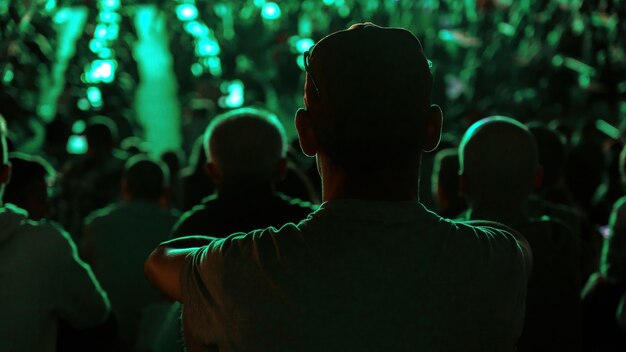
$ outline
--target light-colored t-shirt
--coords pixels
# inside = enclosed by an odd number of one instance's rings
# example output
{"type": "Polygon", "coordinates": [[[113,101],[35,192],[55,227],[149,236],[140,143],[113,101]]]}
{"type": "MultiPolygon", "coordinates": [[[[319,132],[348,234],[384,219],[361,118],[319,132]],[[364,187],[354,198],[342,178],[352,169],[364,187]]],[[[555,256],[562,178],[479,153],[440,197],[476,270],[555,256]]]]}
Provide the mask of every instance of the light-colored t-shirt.
{"type": "Polygon", "coordinates": [[[298,224],[288,224],[279,229],[269,228],[216,240],[187,257],[181,277],[185,318],[189,324],[190,334],[207,347],[217,347],[222,351],[513,351],[523,325],[527,279],[526,254],[514,236],[496,225],[477,227],[444,219],[429,211],[418,202],[382,202],[347,200],[325,202],[320,209],[298,224]]]}
{"type": "Polygon", "coordinates": [[[79,329],[92,327],[104,321],[108,316],[110,309],[109,300],[92,273],[90,267],[79,259],[75,246],[68,234],[52,225],[28,220],[25,211],[10,206],[0,207],[0,351],[56,351],[56,346],[58,319],[62,319],[75,328],[79,329]]]}

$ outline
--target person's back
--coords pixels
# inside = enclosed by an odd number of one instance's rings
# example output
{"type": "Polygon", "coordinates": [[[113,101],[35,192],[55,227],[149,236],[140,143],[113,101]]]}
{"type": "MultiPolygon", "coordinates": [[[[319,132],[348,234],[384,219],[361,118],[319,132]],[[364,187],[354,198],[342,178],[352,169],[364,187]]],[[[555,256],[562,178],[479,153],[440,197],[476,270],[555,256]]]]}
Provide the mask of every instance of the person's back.
{"type": "Polygon", "coordinates": [[[303,153],[316,158],[322,181],[324,204],[303,222],[221,238],[185,237],[160,244],[145,264],[148,277],[169,296],[183,303],[183,326],[189,350],[215,348],[221,351],[342,351],[350,350],[439,351],[513,351],[522,326],[530,254],[525,240],[501,225],[492,222],[481,227],[450,222],[426,210],[419,201],[419,166],[422,152],[435,149],[441,134],[441,109],[429,103],[433,80],[419,41],[407,30],[360,24],[321,39],[305,56],[305,108],[296,112],[296,126],[303,153]]]}
{"type": "Polygon", "coordinates": [[[216,193],[208,197],[183,215],[173,230],[173,237],[201,234],[217,237],[225,237],[235,232],[246,232],[271,226],[278,227],[290,222],[298,223],[314,210],[311,204],[275,191],[276,183],[286,175],[287,166],[284,129],[276,117],[268,112],[259,109],[243,108],[216,117],[208,126],[204,139],[205,152],[207,156],[207,173],[217,188],[216,193]]]}
{"type": "Polygon", "coordinates": [[[0,211],[0,279],[3,283],[0,292],[1,325],[0,330],[0,351],[55,351],[58,321],[62,319],[75,328],[89,328],[105,321],[109,312],[108,299],[93,276],[91,269],[79,259],[74,244],[67,234],[51,225],[27,220],[27,214],[16,208],[4,207],[0,211]]]}
{"type": "Polygon", "coordinates": [[[581,349],[581,307],[580,294],[583,276],[583,240],[574,234],[569,226],[555,218],[531,216],[528,204],[528,196],[540,179],[541,170],[538,166],[536,145],[532,136],[525,126],[510,118],[497,116],[480,120],[468,129],[459,148],[462,190],[471,207],[466,215],[468,219],[482,219],[501,222],[519,231],[527,240],[533,252],[533,271],[528,283],[528,293],[526,315],[523,334],[519,344],[520,351],[547,351],[560,350],[575,351],[581,349]]]}
{"type": "Polygon", "coordinates": [[[512,351],[522,324],[526,278],[523,256],[512,235],[492,227],[475,227],[443,219],[415,202],[376,202],[352,200],[328,201],[307,220],[297,225],[290,224],[278,230],[270,229],[232,236],[213,243],[198,253],[192,265],[184,275],[183,292],[191,331],[202,343],[219,345],[221,351],[343,351],[347,350],[512,351]]]}
{"type": "Polygon", "coordinates": [[[113,310],[116,314],[119,327],[118,350],[128,349],[132,347],[144,307],[157,299],[158,293],[144,277],[142,262],[154,246],[169,238],[169,232],[178,218],[175,214],[160,207],[159,200],[164,195],[167,184],[167,171],[164,166],[148,160],[141,156],[136,156],[129,159],[124,176],[123,191],[123,202],[114,204],[93,213],[85,220],[84,236],[81,246],[81,253],[92,266],[95,274],[109,294],[113,310]]]}

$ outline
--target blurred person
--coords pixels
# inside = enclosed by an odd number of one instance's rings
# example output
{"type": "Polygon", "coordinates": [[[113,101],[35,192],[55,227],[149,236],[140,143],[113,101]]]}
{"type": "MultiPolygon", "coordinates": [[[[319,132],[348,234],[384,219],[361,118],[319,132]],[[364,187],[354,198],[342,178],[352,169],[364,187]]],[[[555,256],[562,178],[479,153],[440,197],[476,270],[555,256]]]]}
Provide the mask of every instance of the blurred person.
{"type": "Polygon", "coordinates": [[[459,167],[458,152],[457,148],[450,148],[439,151],[435,156],[431,183],[433,198],[435,200],[439,210],[438,214],[446,218],[456,218],[462,211],[466,209],[466,205],[465,201],[459,192],[459,167]]]}
{"type": "Polygon", "coordinates": [[[169,183],[167,188],[165,198],[163,196],[164,206],[168,207],[172,207],[176,209],[180,209],[182,205],[182,187],[180,177],[181,164],[183,158],[181,154],[182,151],[169,150],[161,153],[161,161],[168,167],[169,183]]]}
{"type": "MultiPolygon", "coordinates": [[[[79,258],[73,241],[66,232],[49,223],[29,220],[26,211],[9,204],[2,205],[2,196],[6,185],[10,180],[11,167],[8,161],[6,143],[4,137],[6,132],[4,120],[0,117],[0,268],[0,279],[2,286],[0,293],[0,351],[57,351],[57,330],[62,320],[75,329],[91,328],[106,321],[110,311],[110,304],[106,293],[101,288],[90,267],[79,258]]],[[[90,347],[82,346],[89,350],[97,350],[96,345],[90,347]]]]}
{"type": "Polygon", "coordinates": [[[189,160],[189,165],[180,170],[180,178],[182,190],[182,210],[188,210],[201,203],[204,198],[210,196],[215,190],[215,186],[206,171],[206,166],[207,159],[204,147],[203,136],[200,136],[194,144],[189,160]]]}
{"type": "Polygon", "coordinates": [[[29,220],[39,220],[49,218],[50,212],[49,191],[48,189],[49,185],[55,177],[56,173],[52,166],[42,158],[22,153],[9,153],[9,161],[11,165],[12,178],[5,188],[4,201],[27,211],[29,220]]]}
{"type": "Polygon", "coordinates": [[[296,112],[296,126],[304,154],[316,157],[323,186],[323,205],[301,223],[237,234],[222,239],[200,236],[185,237],[162,243],[146,261],[146,275],[169,296],[183,303],[183,324],[188,350],[217,349],[224,351],[320,351],[379,350],[512,351],[522,329],[526,281],[531,265],[531,254],[524,239],[502,225],[486,222],[470,224],[453,222],[431,213],[419,201],[419,163],[422,152],[436,148],[441,132],[441,110],[430,102],[432,79],[420,42],[409,31],[399,28],[384,28],[365,22],[322,38],[305,56],[305,108],[296,112]]]}
{"type": "Polygon", "coordinates": [[[207,127],[204,138],[204,147],[208,160],[205,166],[207,173],[217,189],[215,194],[204,199],[202,203],[184,214],[173,230],[173,237],[201,234],[217,237],[225,237],[235,232],[246,232],[270,226],[279,227],[290,222],[299,222],[314,210],[310,203],[298,200],[276,191],[274,186],[286,175],[287,167],[285,133],[277,117],[268,112],[252,108],[243,108],[228,112],[215,118],[207,127]]]}
{"type": "MultiPolygon", "coordinates": [[[[590,278],[583,293],[585,318],[585,348],[590,351],[623,351],[626,347],[626,330],[619,327],[617,319],[623,319],[626,314],[624,303],[626,299],[626,195],[615,201],[610,218],[607,236],[604,241],[601,258],[599,271],[590,278]]],[[[622,184],[626,189],[626,146],[621,150],[619,165],[622,184]]]]}
{"type": "Polygon", "coordinates": [[[157,244],[169,238],[169,232],[177,219],[177,215],[162,208],[161,203],[167,189],[169,174],[166,166],[159,162],[152,161],[143,156],[134,156],[126,162],[122,185],[122,201],[93,212],[85,220],[83,239],[81,243],[81,254],[85,260],[92,265],[95,274],[109,294],[112,308],[118,319],[119,332],[116,344],[116,351],[130,351],[134,344],[143,309],[158,298],[158,291],[148,282],[143,274],[143,263],[146,257],[157,244]]]}
{"type": "Polygon", "coordinates": [[[543,175],[538,163],[537,147],[532,135],[524,125],[508,117],[495,116],[478,121],[467,130],[459,146],[460,164],[460,188],[469,205],[469,220],[482,219],[500,222],[520,231],[529,242],[533,255],[533,272],[529,280],[524,329],[518,347],[519,351],[581,351],[581,310],[580,293],[582,286],[583,257],[581,240],[571,232],[570,228],[557,219],[546,217],[532,218],[528,210],[528,196],[543,175]]]}
{"type": "Polygon", "coordinates": [[[118,199],[119,190],[125,159],[114,150],[117,144],[117,128],[111,119],[103,116],[95,116],[88,120],[85,135],[88,146],[87,153],[68,163],[63,170],[61,177],[61,189],[60,198],[64,201],[61,221],[71,232],[75,236],[80,237],[82,221],[90,212],[101,208],[118,199]]]}

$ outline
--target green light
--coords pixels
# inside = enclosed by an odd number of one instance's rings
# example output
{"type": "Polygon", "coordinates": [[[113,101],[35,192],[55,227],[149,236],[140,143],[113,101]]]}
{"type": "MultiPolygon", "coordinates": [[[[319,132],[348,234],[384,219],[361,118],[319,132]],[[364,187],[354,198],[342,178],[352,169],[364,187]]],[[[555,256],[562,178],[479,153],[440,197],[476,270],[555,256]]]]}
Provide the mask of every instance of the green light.
{"type": "Polygon", "coordinates": [[[100,59],[109,59],[113,58],[115,52],[114,49],[108,48],[103,48],[99,50],[97,54],[100,59]]]}
{"type": "Polygon", "coordinates": [[[281,17],[281,10],[278,4],[274,2],[268,2],[264,4],[263,5],[261,13],[261,14],[264,19],[271,20],[275,20],[281,17]]]}
{"type": "Polygon", "coordinates": [[[217,57],[208,57],[210,58],[205,58],[205,65],[209,68],[209,72],[214,76],[218,77],[221,76],[222,72],[222,68],[220,59],[217,57]]]}
{"type": "Polygon", "coordinates": [[[90,87],[88,88],[87,89],[87,98],[91,104],[91,105],[95,107],[99,107],[102,106],[102,94],[99,88],[97,87],[90,87]]]}
{"type": "Polygon", "coordinates": [[[94,32],[94,39],[103,39],[107,37],[107,25],[105,24],[98,24],[94,32]]]}
{"type": "Polygon", "coordinates": [[[563,65],[564,60],[562,56],[557,54],[557,55],[554,56],[551,61],[553,66],[559,67],[562,65],[563,65]]]}
{"type": "Polygon", "coordinates": [[[222,84],[221,88],[227,90],[228,94],[226,97],[222,97],[218,100],[218,104],[222,107],[229,108],[237,108],[243,106],[244,102],[244,86],[242,81],[238,80],[234,80],[226,85],[222,84]]]}
{"type": "Polygon", "coordinates": [[[510,24],[502,22],[498,24],[498,31],[502,34],[508,37],[513,37],[515,33],[515,27],[510,24]]]}
{"type": "Polygon", "coordinates": [[[334,4],[335,2],[335,0],[323,0],[323,4],[327,6],[330,6],[334,4]]]}
{"type": "Polygon", "coordinates": [[[267,1],[263,0],[254,0],[254,5],[257,7],[262,7],[265,3],[267,1]]]}
{"type": "Polygon", "coordinates": [[[182,5],[178,5],[176,10],[177,16],[180,21],[188,21],[195,20],[198,16],[198,10],[196,6],[192,4],[180,4],[182,5]]]}
{"type": "Polygon", "coordinates": [[[591,82],[591,80],[590,76],[585,74],[581,74],[580,76],[579,74],[578,81],[579,85],[584,88],[588,88],[591,82]]]}
{"type": "Polygon", "coordinates": [[[118,9],[120,6],[120,0],[102,0],[100,3],[102,9],[105,10],[109,10],[113,11],[118,9]]]}
{"type": "Polygon", "coordinates": [[[53,22],[56,24],[61,24],[65,23],[69,20],[72,15],[72,11],[71,9],[67,7],[63,7],[58,10],[55,14],[53,18],[53,22]]]}
{"type": "Polygon", "coordinates": [[[115,60],[108,59],[104,60],[94,60],[91,65],[87,72],[86,81],[90,83],[109,83],[113,82],[115,75],[115,71],[117,64],[115,60]]]}
{"type": "Polygon", "coordinates": [[[298,55],[296,61],[297,65],[301,68],[300,69],[304,71],[305,70],[304,61],[304,57],[302,55],[298,55]]]}
{"type": "Polygon", "coordinates": [[[338,15],[342,18],[347,18],[350,14],[350,7],[345,5],[340,7],[339,7],[338,11],[338,15]]]}
{"type": "Polygon", "coordinates": [[[315,44],[313,40],[309,38],[301,38],[303,39],[299,39],[296,43],[296,48],[299,53],[303,53],[307,51],[315,44]]]}
{"type": "Polygon", "coordinates": [[[209,28],[205,25],[197,21],[191,21],[186,23],[185,22],[184,28],[188,33],[195,37],[200,37],[208,35],[210,33],[209,28]]]}
{"type": "Polygon", "coordinates": [[[456,40],[455,34],[450,31],[445,29],[442,30],[440,30],[438,34],[439,39],[445,42],[451,42],[456,40]]]}
{"type": "Polygon", "coordinates": [[[121,17],[119,13],[108,11],[104,11],[100,12],[99,17],[100,21],[106,23],[116,23],[121,21],[121,17]]]}
{"type": "Polygon", "coordinates": [[[90,109],[91,105],[87,99],[83,98],[82,98],[78,100],[77,105],[78,108],[83,111],[87,111],[90,109]]]}
{"type": "Polygon", "coordinates": [[[7,84],[13,81],[14,77],[14,73],[13,70],[9,69],[7,69],[4,74],[2,78],[3,83],[7,84]]]}
{"type": "Polygon", "coordinates": [[[49,13],[53,11],[56,8],[57,4],[56,0],[48,0],[45,5],[45,11],[49,13]]]}
{"type": "Polygon", "coordinates": [[[204,70],[202,65],[198,63],[194,63],[193,65],[192,63],[191,70],[192,74],[197,77],[201,76],[204,70]]]}
{"type": "Polygon", "coordinates": [[[598,119],[595,124],[596,128],[611,138],[615,140],[619,140],[621,136],[619,129],[602,119],[598,119]]]}
{"type": "Polygon", "coordinates": [[[198,41],[196,45],[196,54],[200,56],[214,56],[219,55],[220,51],[220,48],[218,44],[213,40],[206,38],[198,41]]]}
{"type": "Polygon", "coordinates": [[[66,149],[69,154],[73,154],[75,155],[80,154],[84,154],[87,152],[88,148],[87,142],[85,137],[84,136],[76,135],[71,135],[68,140],[66,147],[66,149]]]}
{"type": "Polygon", "coordinates": [[[86,129],[86,124],[84,120],[76,120],[72,126],[72,133],[75,134],[82,134],[86,129]]]}

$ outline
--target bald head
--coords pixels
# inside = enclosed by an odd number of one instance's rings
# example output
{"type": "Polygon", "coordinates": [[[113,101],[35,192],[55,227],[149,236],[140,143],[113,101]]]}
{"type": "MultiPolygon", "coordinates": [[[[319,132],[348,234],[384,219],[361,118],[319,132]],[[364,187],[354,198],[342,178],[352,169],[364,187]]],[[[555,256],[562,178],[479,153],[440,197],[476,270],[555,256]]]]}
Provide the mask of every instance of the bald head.
{"type": "Polygon", "coordinates": [[[460,170],[464,183],[464,192],[471,202],[485,202],[495,204],[500,204],[524,201],[533,188],[534,180],[538,165],[537,147],[531,134],[525,126],[517,121],[507,117],[495,116],[478,121],[468,129],[463,138],[459,148],[460,170]]]}
{"type": "Polygon", "coordinates": [[[234,181],[250,179],[274,182],[278,179],[277,170],[278,164],[285,159],[286,152],[285,131],[276,116],[266,111],[250,108],[244,108],[231,111],[215,118],[209,125],[205,133],[205,149],[209,163],[216,166],[219,171],[220,178],[225,181],[234,181]]]}

